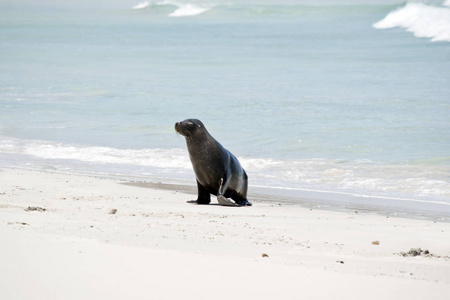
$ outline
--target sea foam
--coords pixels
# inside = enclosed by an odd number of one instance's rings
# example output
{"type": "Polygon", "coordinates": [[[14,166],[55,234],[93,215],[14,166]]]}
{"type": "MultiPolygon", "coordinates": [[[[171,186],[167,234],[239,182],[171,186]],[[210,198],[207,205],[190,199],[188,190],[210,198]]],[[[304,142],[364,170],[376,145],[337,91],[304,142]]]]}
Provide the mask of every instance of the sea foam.
{"type": "MultiPolygon", "coordinates": [[[[432,6],[419,3],[407,3],[405,6],[391,12],[382,20],[374,24],[373,27],[377,29],[385,29],[399,27],[406,28],[406,30],[413,33],[415,37],[427,38],[431,38],[431,41],[450,41],[450,9],[443,7],[432,6]]],[[[449,5],[450,1],[446,1],[444,5],[449,5]]]]}
{"type": "MultiPolygon", "coordinates": [[[[450,182],[443,180],[441,174],[448,172],[448,168],[439,164],[418,165],[384,164],[379,164],[369,161],[349,161],[322,159],[297,159],[293,160],[265,158],[239,157],[241,163],[251,179],[251,185],[268,188],[276,188],[300,191],[321,191],[356,194],[361,196],[370,197],[375,196],[379,197],[400,198],[440,202],[450,205],[450,182]]],[[[30,140],[24,140],[0,136],[0,155],[18,156],[14,161],[30,162],[39,165],[48,165],[57,170],[85,170],[119,174],[125,177],[135,175],[139,177],[149,173],[151,177],[164,177],[187,180],[193,180],[192,167],[186,149],[124,149],[105,147],[57,143],[48,141],[30,140]]]]}
{"type": "Polygon", "coordinates": [[[58,160],[75,160],[83,162],[102,164],[118,164],[123,165],[146,166],[166,168],[173,168],[190,169],[190,164],[186,151],[179,149],[168,150],[164,149],[124,149],[96,146],[89,146],[65,144],[35,140],[23,140],[11,138],[0,137],[0,153],[6,153],[20,155],[29,155],[43,159],[58,160]]]}

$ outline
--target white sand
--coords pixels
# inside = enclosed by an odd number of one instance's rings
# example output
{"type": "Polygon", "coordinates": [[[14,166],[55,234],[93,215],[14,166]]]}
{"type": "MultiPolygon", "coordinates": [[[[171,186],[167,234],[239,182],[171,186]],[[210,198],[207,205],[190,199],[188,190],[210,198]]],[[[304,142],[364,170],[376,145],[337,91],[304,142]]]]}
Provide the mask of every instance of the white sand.
{"type": "Polygon", "coordinates": [[[77,176],[8,169],[0,171],[0,299],[245,299],[446,299],[450,293],[450,223],[385,217],[376,215],[326,211],[259,203],[247,208],[222,207],[217,205],[199,206],[185,203],[195,196],[176,192],[143,188],[124,185],[112,180],[77,176]],[[440,257],[404,257],[394,254],[415,247],[421,247],[440,257]],[[24,210],[30,206],[46,208],[45,212],[24,210]],[[117,209],[117,214],[110,214],[111,209],[117,209]],[[372,241],[379,241],[380,245],[373,245],[372,241]]]}

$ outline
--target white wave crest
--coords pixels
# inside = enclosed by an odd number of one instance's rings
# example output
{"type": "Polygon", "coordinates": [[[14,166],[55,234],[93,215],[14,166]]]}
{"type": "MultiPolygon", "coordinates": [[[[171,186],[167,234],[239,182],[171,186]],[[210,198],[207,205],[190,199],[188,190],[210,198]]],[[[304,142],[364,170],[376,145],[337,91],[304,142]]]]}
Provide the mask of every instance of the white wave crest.
{"type": "Polygon", "coordinates": [[[194,16],[199,15],[211,9],[211,7],[203,7],[192,4],[191,3],[181,4],[171,3],[179,7],[175,10],[175,11],[168,15],[171,17],[181,17],[194,16]]]}
{"type": "MultiPolygon", "coordinates": [[[[450,41],[450,8],[431,6],[419,3],[408,3],[403,7],[391,12],[383,19],[373,25],[374,28],[379,29],[383,29],[399,27],[406,28],[406,30],[413,33],[415,37],[427,38],[431,38],[431,41],[450,41]]],[[[450,4],[450,0],[449,0],[444,3],[446,4],[450,4]]]]}
{"type": "Polygon", "coordinates": [[[137,10],[147,8],[150,4],[150,2],[146,2],[148,1],[144,2],[141,2],[131,8],[137,10]]]}
{"type": "Polygon", "coordinates": [[[137,10],[143,9],[152,6],[152,7],[157,6],[166,6],[175,10],[168,15],[170,17],[186,17],[199,15],[204,13],[208,11],[214,7],[214,4],[204,5],[201,6],[197,4],[187,3],[180,2],[171,0],[164,0],[156,2],[148,2],[150,1],[141,2],[131,8],[137,10]]]}
{"type": "Polygon", "coordinates": [[[443,2],[443,6],[447,6],[450,7],[450,0],[447,0],[443,2]]]}

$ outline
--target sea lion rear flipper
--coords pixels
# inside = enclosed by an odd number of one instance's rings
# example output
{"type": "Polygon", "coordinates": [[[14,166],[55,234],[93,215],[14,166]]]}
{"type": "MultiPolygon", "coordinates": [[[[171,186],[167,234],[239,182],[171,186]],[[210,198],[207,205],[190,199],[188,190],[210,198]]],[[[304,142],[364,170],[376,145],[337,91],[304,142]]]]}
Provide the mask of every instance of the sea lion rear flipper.
{"type": "Polygon", "coordinates": [[[217,198],[218,201],[220,205],[225,206],[240,206],[232,200],[227,198],[222,195],[218,195],[217,198]]]}
{"type": "Polygon", "coordinates": [[[232,200],[227,198],[222,194],[224,194],[223,187],[223,178],[221,178],[220,181],[217,197],[217,199],[220,205],[225,206],[240,206],[232,200]]]}

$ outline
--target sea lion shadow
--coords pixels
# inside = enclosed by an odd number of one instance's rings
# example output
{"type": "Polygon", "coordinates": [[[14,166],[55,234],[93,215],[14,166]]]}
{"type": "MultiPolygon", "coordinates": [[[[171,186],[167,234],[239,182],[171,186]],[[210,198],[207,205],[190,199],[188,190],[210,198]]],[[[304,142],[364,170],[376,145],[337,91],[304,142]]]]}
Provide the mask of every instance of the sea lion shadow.
{"type": "Polygon", "coordinates": [[[241,207],[241,205],[239,205],[227,199],[228,200],[227,203],[223,203],[221,200],[222,203],[216,203],[200,204],[195,201],[197,200],[190,200],[186,202],[189,204],[203,206],[212,206],[229,207],[241,207]]]}

